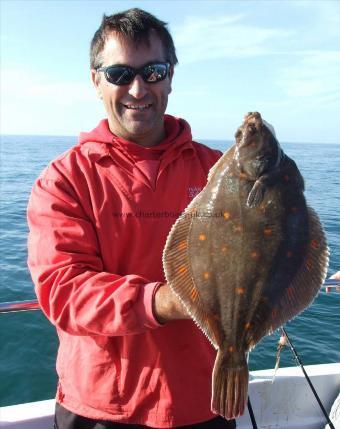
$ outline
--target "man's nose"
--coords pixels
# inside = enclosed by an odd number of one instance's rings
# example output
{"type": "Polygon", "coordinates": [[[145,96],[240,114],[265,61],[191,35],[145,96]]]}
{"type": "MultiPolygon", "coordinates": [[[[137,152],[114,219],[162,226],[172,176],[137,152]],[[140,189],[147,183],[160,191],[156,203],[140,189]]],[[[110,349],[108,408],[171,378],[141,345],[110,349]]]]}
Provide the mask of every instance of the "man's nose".
{"type": "Polygon", "coordinates": [[[146,95],[147,91],[147,89],[146,84],[140,75],[136,75],[133,81],[131,82],[128,93],[132,96],[137,99],[141,99],[146,95]]]}

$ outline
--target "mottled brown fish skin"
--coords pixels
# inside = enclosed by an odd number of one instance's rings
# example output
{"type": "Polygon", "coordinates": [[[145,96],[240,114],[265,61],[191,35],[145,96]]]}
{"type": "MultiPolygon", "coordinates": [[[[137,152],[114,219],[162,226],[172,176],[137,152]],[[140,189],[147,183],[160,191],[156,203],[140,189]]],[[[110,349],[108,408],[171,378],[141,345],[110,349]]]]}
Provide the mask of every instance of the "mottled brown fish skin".
{"type": "Polygon", "coordinates": [[[275,137],[263,122],[258,112],[248,114],[236,134],[236,144],[218,161],[209,174],[208,183],[201,193],[196,197],[176,223],[170,233],[165,247],[163,260],[166,277],[173,290],[180,298],[195,321],[218,350],[213,373],[213,385],[212,410],[230,419],[243,414],[247,398],[248,374],[246,354],[261,338],[280,326],[300,312],[312,302],[326,275],[328,260],[328,251],[324,234],[316,213],[305,204],[303,179],[293,160],[284,154],[275,137]]]}

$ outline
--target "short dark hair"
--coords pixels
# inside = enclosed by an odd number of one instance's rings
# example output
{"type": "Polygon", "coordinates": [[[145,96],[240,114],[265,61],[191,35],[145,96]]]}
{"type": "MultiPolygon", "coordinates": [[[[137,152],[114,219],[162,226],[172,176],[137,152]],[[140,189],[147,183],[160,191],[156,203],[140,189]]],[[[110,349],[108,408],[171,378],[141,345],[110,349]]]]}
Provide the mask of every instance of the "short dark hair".
{"type": "Polygon", "coordinates": [[[90,62],[91,68],[96,69],[102,66],[100,55],[104,48],[108,35],[113,32],[122,37],[129,39],[138,45],[140,42],[149,43],[150,30],[154,31],[160,39],[163,45],[164,52],[166,56],[166,60],[172,65],[176,65],[178,61],[173,40],[167,28],[167,23],[159,20],[151,14],[138,8],[133,8],[123,12],[108,16],[104,14],[101,25],[94,35],[90,48],[90,62]]]}

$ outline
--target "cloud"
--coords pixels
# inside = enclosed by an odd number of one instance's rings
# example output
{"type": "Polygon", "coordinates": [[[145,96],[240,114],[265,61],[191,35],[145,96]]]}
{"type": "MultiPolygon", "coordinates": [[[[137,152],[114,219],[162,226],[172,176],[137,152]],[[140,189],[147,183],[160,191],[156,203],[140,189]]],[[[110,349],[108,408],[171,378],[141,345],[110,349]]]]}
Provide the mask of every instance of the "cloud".
{"type": "Polygon", "coordinates": [[[89,129],[95,126],[96,122],[104,115],[102,104],[95,94],[95,90],[91,86],[91,82],[82,81],[58,80],[50,79],[48,75],[44,75],[16,67],[11,67],[1,71],[1,101],[0,118],[1,130],[2,134],[35,134],[58,135],[75,135],[82,129],[89,129]]]}
{"type": "Polygon", "coordinates": [[[13,68],[1,70],[1,82],[2,104],[6,109],[6,103],[23,101],[26,102],[29,100],[33,103],[52,103],[58,106],[63,106],[81,102],[86,102],[93,101],[95,97],[94,89],[91,88],[90,82],[74,81],[57,81],[49,80],[47,75],[40,75],[35,72],[29,71],[22,68],[13,68]]]}
{"type": "Polygon", "coordinates": [[[181,63],[190,63],[228,57],[245,57],[271,53],[271,46],[281,40],[293,35],[292,30],[284,30],[276,28],[268,28],[242,23],[246,18],[242,13],[235,15],[227,15],[216,18],[211,18],[191,17],[186,20],[183,25],[176,27],[173,32],[179,58],[181,63]]]}
{"type": "Polygon", "coordinates": [[[266,73],[267,78],[266,84],[259,81],[259,85],[273,86],[267,100],[262,97],[261,101],[285,106],[291,105],[300,110],[309,109],[316,105],[330,109],[340,105],[340,52],[336,43],[340,35],[340,7],[331,2],[293,2],[288,12],[294,19],[298,19],[302,12],[309,19],[298,21],[300,25],[292,25],[286,15],[280,26],[278,22],[265,24],[261,21],[251,20],[249,13],[220,16],[216,18],[191,16],[173,31],[180,61],[184,65],[199,62],[206,62],[216,59],[250,58],[254,77],[261,75],[262,70],[267,72],[270,65],[270,73],[266,73]],[[312,25],[313,31],[305,31],[312,25]]]}
{"type": "Polygon", "coordinates": [[[331,104],[340,102],[340,51],[326,52],[319,51],[309,53],[305,52],[303,57],[297,60],[294,64],[285,67],[281,69],[277,83],[288,97],[301,102],[304,99],[312,99],[313,103],[331,104]]]}
{"type": "Polygon", "coordinates": [[[321,37],[323,38],[332,39],[336,44],[336,38],[340,36],[340,5],[339,1],[327,1],[323,0],[319,1],[299,1],[291,2],[291,7],[293,7],[296,13],[303,14],[305,20],[308,24],[308,16],[311,17],[313,24],[313,31],[306,32],[306,38],[316,40],[321,37]]]}

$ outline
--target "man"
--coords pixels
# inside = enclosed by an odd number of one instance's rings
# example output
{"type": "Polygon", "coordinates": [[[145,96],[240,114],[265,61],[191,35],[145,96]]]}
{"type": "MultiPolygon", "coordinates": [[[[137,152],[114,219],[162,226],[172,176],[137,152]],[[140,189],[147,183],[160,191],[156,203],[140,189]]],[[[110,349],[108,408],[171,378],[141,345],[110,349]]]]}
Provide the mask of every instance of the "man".
{"type": "Polygon", "coordinates": [[[29,236],[29,266],[41,307],[48,318],[56,327],[60,342],[57,361],[58,383],[55,427],[60,429],[81,428],[153,427],[232,428],[236,425],[212,414],[210,410],[211,376],[215,352],[204,336],[188,316],[165,282],[162,266],[162,251],[169,231],[176,218],[205,184],[208,171],[222,154],[192,141],[189,125],[183,120],[164,114],[177,60],[172,39],[163,22],[142,10],[132,9],[122,13],[104,18],[91,43],[91,76],[99,97],[103,100],[107,116],[92,132],[81,134],[77,145],[51,163],[34,184],[28,208],[29,236]]]}

